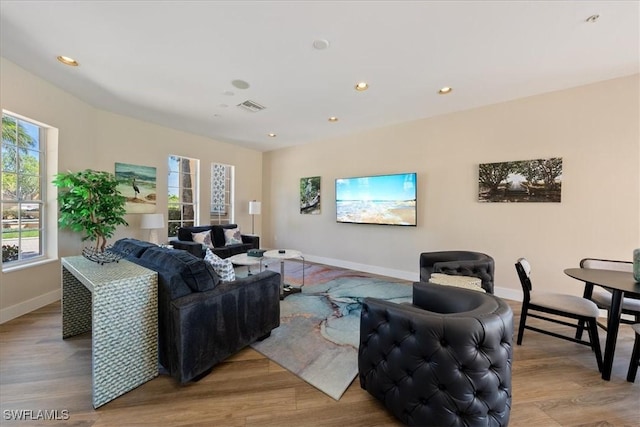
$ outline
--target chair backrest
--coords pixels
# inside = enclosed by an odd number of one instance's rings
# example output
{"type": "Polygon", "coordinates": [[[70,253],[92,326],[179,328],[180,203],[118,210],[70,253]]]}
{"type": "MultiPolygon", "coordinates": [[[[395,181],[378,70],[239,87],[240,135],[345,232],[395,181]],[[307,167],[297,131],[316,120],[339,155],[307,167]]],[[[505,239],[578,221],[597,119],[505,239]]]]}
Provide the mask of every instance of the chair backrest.
{"type": "Polygon", "coordinates": [[[585,258],[580,261],[580,267],[588,269],[598,269],[620,271],[629,272],[633,272],[633,263],[629,261],[608,260],[602,259],[589,258],[585,258]]]}
{"type": "Polygon", "coordinates": [[[524,258],[519,258],[515,264],[515,267],[523,290],[524,296],[524,300],[527,301],[530,299],[530,293],[532,289],[532,286],[530,278],[531,271],[531,267],[528,261],[524,258]]]}

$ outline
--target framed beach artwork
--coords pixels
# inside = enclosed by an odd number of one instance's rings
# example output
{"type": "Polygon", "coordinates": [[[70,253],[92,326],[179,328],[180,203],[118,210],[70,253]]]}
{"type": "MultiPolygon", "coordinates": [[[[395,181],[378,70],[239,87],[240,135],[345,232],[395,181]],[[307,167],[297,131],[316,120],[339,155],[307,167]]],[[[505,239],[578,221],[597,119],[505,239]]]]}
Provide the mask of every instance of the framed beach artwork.
{"type": "Polygon", "coordinates": [[[115,162],[115,176],[119,182],[118,189],[126,199],[126,204],[125,206],[127,213],[154,213],[156,209],[156,167],[127,164],[115,162]]]}
{"type": "Polygon", "coordinates": [[[315,177],[300,178],[300,214],[321,214],[320,186],[321,182],[321,176],[315,177]]]}
{"type": "Polygon", "coordinates": [[[479,202],[561,202],[562,172],[562,158],[549,158],[530,160],[479,164],[479,202]]]}

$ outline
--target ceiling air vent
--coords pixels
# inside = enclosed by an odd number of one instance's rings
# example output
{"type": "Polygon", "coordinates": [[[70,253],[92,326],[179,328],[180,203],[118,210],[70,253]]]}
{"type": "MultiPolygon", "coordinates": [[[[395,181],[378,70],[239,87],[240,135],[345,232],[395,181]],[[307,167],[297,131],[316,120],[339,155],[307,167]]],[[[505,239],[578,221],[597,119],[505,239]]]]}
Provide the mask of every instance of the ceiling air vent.
{"type": "Polygon", "coordinates": [[[250,100],[247,100],[237,105],[239,107],[248,111],[253,112],[257,112],[267,108],[255,102],[250,100]]]}

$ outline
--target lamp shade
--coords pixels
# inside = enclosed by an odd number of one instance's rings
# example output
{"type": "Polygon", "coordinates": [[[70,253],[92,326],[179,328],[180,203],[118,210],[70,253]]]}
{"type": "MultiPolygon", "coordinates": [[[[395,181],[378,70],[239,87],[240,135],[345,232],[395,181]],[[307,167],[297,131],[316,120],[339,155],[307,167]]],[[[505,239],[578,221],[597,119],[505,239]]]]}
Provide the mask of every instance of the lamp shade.
{"type": "Polygon", "coordinates": [[[151,214],[143,214],[141,219],[140,228],[143,229],[158,229],[164,227],[164,218],[163,214],[159,213],[155,213],[151,214]]]}
{"type": "Polygon", "coordinates": [[[260,215],[261,213],[261,202],[253,200],[255,201],[249,201],[249,214],[252,215],[260,215]]]}

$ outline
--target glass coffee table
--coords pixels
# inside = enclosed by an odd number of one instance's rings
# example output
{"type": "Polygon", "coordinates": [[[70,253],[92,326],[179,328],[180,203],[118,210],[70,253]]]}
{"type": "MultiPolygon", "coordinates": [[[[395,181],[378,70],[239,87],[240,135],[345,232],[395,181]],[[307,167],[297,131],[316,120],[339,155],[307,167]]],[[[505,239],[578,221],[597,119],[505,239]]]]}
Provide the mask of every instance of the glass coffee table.
{"type": "Polygon", "coordinates": [[[235,266],[246,266],[248,270],[248,276],[252,275],[251,268],[252,266],[259,265],[259,272],[263,271],[262,270],[262,265],[263,257],[257,257],[249,256],[245,253],[237,254],[226,259],[230,260],[235,266]]]}
{"type": "Polygon", "coordinates": [[[304,287],[305,261],[303,256],[300,251],[289,249],[281,249],[279,250],[271,250],[267,251],[262,255],[266,258],[275,259],[280,261],[280,272],[281,276],[280,281],[280,300],[287,296],[296,293],[300,293],[303,285],[304,287]],[[301,287],[295,287],[285,284],[284,279],[284,261],[290,259],[294,259],[297,258],[302,259],[303,265],[303,279],[301,287]]]}

